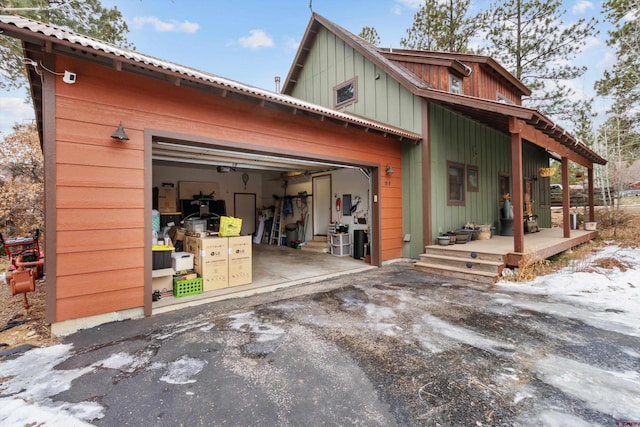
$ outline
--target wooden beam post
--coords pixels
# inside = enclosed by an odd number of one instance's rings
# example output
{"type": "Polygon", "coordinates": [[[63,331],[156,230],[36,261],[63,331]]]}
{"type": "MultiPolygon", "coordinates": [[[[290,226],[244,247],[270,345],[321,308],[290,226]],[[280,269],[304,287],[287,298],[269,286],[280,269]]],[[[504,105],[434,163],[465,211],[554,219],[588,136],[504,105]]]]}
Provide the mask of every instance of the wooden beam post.
{"type": "Polygon", "coordinates": [[[588,168],[588,187],[589,209],[589,221],[595,221],[595,213],[594,206],[595,202],[594,193],[595,195],[594,186],[594,173],[593,168],[588,168]]]}
{"type": "Polygon", "coordinates": [[[566,239],[570,237],[570,199],[569,176],[569,172],[568,167],[569,159],[564,156],[561,159],[561,165],[562,193],[563,222],[563,235],[566,239]]]}
{"type": "Polygon", "coordinates": [[[514,213],[513,217],[514,245],[514,252],[524,252],[524,223],[523,200],[523,178],[522,155],[523,151],[521,133],[521,129],[515,119],[511,117],[510,121],[511,143],[511,160],[512,182],[512,204],[514,213]]]}

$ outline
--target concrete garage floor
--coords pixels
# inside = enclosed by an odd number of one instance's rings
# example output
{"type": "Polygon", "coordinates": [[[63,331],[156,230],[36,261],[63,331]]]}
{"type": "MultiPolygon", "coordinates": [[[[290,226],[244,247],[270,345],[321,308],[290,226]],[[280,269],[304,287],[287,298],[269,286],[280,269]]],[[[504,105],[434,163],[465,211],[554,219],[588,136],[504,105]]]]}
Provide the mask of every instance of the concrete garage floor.
{"type": "MultiPolygon", "coordinates": [[[[638,329],[619,322],[618,312],[575,300],[573,304],[542,294],[530,294],[499,287],[470,287],[468,283],[414,271],[411,263],[398,263],[367,271],[244,298],[237,298],[141,319],[115,322],[75,333],[58,346],[30,351],[15,361],[15,368],[28,368],[28,376],[6,379],[0,406],[27,401],[22,424],[37,425],[36,410],[68,415],[102,426],[450,426],[592,426],[636,425],[640,418],[638,329]]],[[[12,370],[4,363],[5,376],[12,370]]]]}
{"type": "Polygon", "coordinates": [[[296,249],[284,246],[261,244],[253,244],[252,248],[253,252],[252,269],[253,279],[251,284],[207,292],[199,295],[178,298],[170,297],[163,298],[153,303],[153,314],[157,314],[225,299],[250,296],[258,293],[271,292],[277,289],[324,280],[346,274],[354,274],[376,268],[350,256],[336,256],[319,251],[326,245],[322,242],[311,242],[308,248],[296,249]]]}

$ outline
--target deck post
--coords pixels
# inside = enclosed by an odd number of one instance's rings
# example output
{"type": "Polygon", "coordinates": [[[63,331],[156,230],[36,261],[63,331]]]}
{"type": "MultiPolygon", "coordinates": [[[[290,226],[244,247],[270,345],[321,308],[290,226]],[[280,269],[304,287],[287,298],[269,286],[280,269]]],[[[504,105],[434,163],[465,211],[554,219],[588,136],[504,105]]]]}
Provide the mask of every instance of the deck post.
{"type": "Polygon", "coordinates": [[[595,202],[594,193],[595,195],[594,186],[594,175],[593,164],[592,167],[587,169],[588,175],[587,173],[588,181],[588,188],[589,210],[589,221],[595,221],[595,213],[594,206],[595,202]]]}
{"type": "Polygon", "coordinates": [[[515,118],[510,117],[511,148],[512,191],[512,201],[513,211],[514,252],[524,252],[524,228],[523,195],[522,156],[523,148],[522,149],[521,127],[515,118]]]}
{"type": "Polygon", "coordinates": [[[563,156],[561,160],[561,165],[562,193],[563,223],[564,237],[569,239],[570,235],[570,198],[569,177],[569,173],[568,166],[569,160],[567,156],[563,156]]]}

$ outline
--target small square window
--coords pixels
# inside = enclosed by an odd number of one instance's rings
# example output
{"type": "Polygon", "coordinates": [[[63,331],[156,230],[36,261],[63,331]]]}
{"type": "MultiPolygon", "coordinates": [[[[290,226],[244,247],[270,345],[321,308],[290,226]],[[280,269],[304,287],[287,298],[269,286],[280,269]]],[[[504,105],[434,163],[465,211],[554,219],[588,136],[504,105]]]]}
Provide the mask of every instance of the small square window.
{"type": "Polygon", "coordinates": [[[339,107],[344,106],[357,101],[357,80],[358,79],[354,78],[350,80],[334,87],[335,107],[339,107]]]}
{"type": "Polygon", "coordinates": [[[463,93],[462,86],[462,79],[450,74],[449,77],[449,86],[450,84],[449,91],[452,93],[457,94],[461,94],[463,93]]]}

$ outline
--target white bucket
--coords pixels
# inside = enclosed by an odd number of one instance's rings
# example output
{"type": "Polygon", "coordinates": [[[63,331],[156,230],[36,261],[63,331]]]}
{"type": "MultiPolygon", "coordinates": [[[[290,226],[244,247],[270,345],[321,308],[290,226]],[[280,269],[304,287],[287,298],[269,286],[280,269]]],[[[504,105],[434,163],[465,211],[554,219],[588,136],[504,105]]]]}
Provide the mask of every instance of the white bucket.
{"type": "Polygon", "coordinates": [[[588,231],[596,231],[597,227],[597,223],[595,222],[584,222],[584,229],[588,231]]]}

